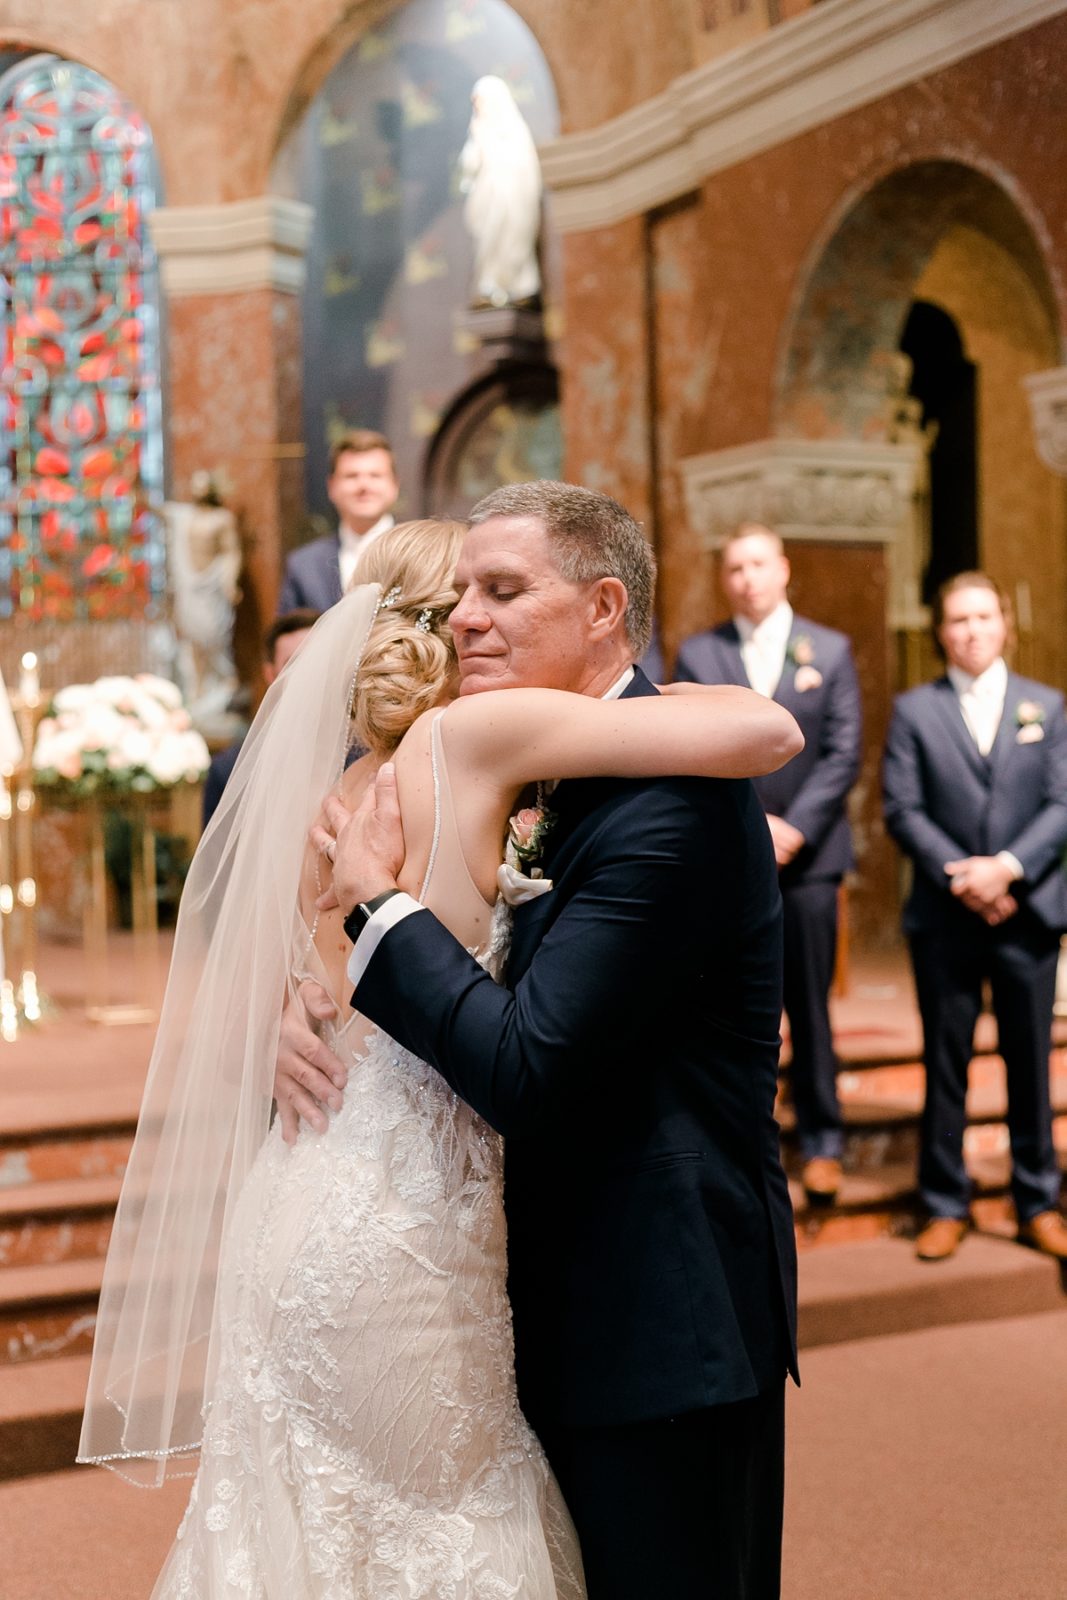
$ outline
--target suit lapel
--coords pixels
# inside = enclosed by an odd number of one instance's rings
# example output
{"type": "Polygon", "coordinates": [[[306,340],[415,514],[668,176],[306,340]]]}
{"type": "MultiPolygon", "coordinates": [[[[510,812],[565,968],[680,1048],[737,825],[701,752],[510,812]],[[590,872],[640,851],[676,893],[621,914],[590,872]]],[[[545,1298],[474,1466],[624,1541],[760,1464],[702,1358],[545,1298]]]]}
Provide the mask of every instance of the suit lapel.
{"type": "Polygon", "coordinates": [[[934,682],[934,702],[942,722],[974,772],[986,784],[990,783],[992,772],[991,762],[982,756],[964,719],[958,696],[949,678],[946,676],[934,682]]]}
{"type": "Polygon", "coordinates": [[[731,621],[723,625],[719,635],[727,670],[726,681],[748,689],[751,685],[746,671],[742,654],[740,635],[734,622],[731,621]]]}

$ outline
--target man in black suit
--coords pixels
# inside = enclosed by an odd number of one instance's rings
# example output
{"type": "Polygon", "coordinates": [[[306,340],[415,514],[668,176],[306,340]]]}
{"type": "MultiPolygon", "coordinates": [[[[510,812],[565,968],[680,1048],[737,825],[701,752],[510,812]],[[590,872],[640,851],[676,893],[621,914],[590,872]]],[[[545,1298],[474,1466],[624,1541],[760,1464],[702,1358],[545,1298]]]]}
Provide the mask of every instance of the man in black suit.
{"type": "MultiPolygon", "coordinates": [[[[386,790],[370,832],[359,815],[340,836],[333,878],[355,943],[350,969],[359,1009],[437,1069],[505,1137],[509,1272],[520,1401],[543,1441],[577,1526],[591,1599],[775,1600],[780,1590],[784,1373],[795,1368],[795,1256],[792,1218],[773,1119],[781,996],[781,911],[772,849],[761,810],[748,781],[570,781],[556,788],[542,867],[555,889],[516,908],[506,987],[497,985],[430,913],[395,890],[399,811],[382,845],[386,790]]],[[[544,482],[495,491],[476,507],[455,578],[461,597],[452,617],[464,693],[535,684],[595,695],[656,693],[633,663],[648,645],[654,569],[650,550],[634,520],[603,494],[544,482]],[[609,634],[590,648],[601,597],[616,608],[609,634]]]]}
{"type": "MultiPolygon", "coordinates": [[[[268,688],[302,644],[320,616],[315,610],[303,609],[278,615],[264,637],[263,677],[268,688]]],[[[219,804],[226,784],[236,764],[243,742],[243,737],[213,756],[205,778],[202,799],[202,829],[206,828],[219,804]]]]}
{"type": "Polygon", "coordinates": [[[374,538],[395,524],[391,513],[399,492],[391,447],[384,435],[368,430],[353,430],[336,439],[330,450],[327,492],[339,518],[338,532],[313,541],[293,551],[287,560],[278,601],[278,614],[308,607],[321,613],[337,603],[350,582],[360,554],[374,538]]]}
{"type": "Polygon", "coordinates": [[[1007,602],[992,578],[968,571],[945,582],[934,601],[935,636],[947,661],[947,675],[897,698],[883,763],[887,829],[914,864],[913,888],[904,913],[923,1024],[926,1094],[921,1131],[919,1187],[930,1220],[917,1239],[917,1254],[924,1260],[943,1260],[955,1252],[967,1229],[970,1187],[963,1156],[968,1070],[984,981],[989,979],[1007,1079],[1013,1192],[1021,1241],[1067,1260],[1067,1228],[1057,1209],[1060,1190],[1049,1093],[1049,1048],[1060,935],[1067,929],[1067,891],[1061,863],[1067,836],[1067,723],[1059,692],[1010,672],[1002,659],[1010,623],[1007,602]]]}
{"type": "Polygon", "coordinates": [[[784,1001],[792,1038],[791,1077],[806,1191],[815,1202],[829,1203],[840,1187],[843,1126],[836,1088],[837,1067],[828,1008],[838,930],[838,889],[853,860],[845,800],[859,773],[862,733],[860,694],[850,644],[845,635],[793,614],[786,595],[791,571],[779,536],[759,523],[743,523],[722,548],[721,580],[734,620],[689,638],[680,649],[675,672],[678,681],[749,685],[787,707],[799,722],[806,742],[802,753],[773,775],[755,782],[772,834],[784,906],[784,1001]]]}

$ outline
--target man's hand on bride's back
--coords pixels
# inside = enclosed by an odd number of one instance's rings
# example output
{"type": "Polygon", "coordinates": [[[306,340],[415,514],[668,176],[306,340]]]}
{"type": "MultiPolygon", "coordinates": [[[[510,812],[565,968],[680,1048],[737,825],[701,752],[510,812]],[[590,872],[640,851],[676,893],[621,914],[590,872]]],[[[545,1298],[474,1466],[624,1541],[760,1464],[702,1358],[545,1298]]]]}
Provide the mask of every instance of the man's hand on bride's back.
{"type": "Polygon", "coordinates": [[[300,986],[297,997],[286,1007],[282,1019],[273,1089],[285,1143],[292,1144],[296,1141],[301,1117],[318,1133],[325,1132],[328,1122],[323,1105],[339,1111],[348,1072],[339,1058],[314,1034],[310,1019],[331,1020],[336,1014],[336,1007],[324,988],[310,979],[300,986]]]}

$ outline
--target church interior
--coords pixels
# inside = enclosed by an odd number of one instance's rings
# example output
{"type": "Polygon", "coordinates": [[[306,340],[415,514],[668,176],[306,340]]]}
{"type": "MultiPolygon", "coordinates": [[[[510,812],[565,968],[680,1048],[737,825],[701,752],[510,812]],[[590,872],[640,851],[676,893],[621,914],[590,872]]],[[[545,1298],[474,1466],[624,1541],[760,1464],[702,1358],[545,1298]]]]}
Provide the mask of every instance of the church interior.
{"type": "MultiPolygon", "coordinates": [[[[862,737],[847,805],[854,859],[839,885],[831,1010],[843,1122],[842,1177],[828,1204],[805,1189],[786,1037],[779,1111],[798,1242],[803,1387],[790,1395],[783,1590],[790,1599],[1062,1600],[1067,1292],[1064,1261],[1016,1246],[1005,1068],[988,1002],[975,1032],[963,1150],[974,1189],[971,1238],[935,1268],[913,1258],[924,1089],[923,1034],[901,921],[913,869],[885,825],[881,769],[896,698],[938,677],[936,594],[954,573],[989,573],[1011,614],[1008,671],[1067,691],[1067,0],[181,0],[0,0],[0,321],[4,334],[0,512],[0,1496],[5,1600],[146,1596],[183,1511],[187,1484],[146,1496],[74,1458],[104,1258],[158,1018],[184,877],[201,833],[208,764],[246,731],[273,671],[264,642],[278,613],[320,604],[286,588],[294,553],[335,535],[337,448],[365,429],[390,455],[397,520],[464,515],[497,486],[556,478],[613,496],[639,520],[657,560],[656,633],[666,683],[687,639],[729,621],[723,553],[744,525],[773,530],[789,559],[791,607],[850,641],[862,707],[862,737]],[[522,133],[486,133],[490,153],[529,147],[529,237],[516,275],[496,267],[472,169],[472,88],[491,80],[522,133]]],[[[1048,1091],[1058,1170],[1067,1169],[1067,967],[1052,1025],[1048,1091]]]]}

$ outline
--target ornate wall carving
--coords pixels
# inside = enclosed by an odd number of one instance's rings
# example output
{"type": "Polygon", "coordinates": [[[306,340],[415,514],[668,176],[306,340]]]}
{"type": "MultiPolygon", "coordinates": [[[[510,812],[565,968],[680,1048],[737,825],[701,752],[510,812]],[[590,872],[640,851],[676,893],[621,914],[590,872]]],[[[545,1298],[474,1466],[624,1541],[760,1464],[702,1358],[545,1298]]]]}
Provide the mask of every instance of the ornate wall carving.
{"type": "Polygon", "coordinates": [[[1024,380],[1027,388],[1037,451],[1043,463],[1059,476],[1067,476],[1067,367],[1061,367],[1034,374],[1024,380]]]}

